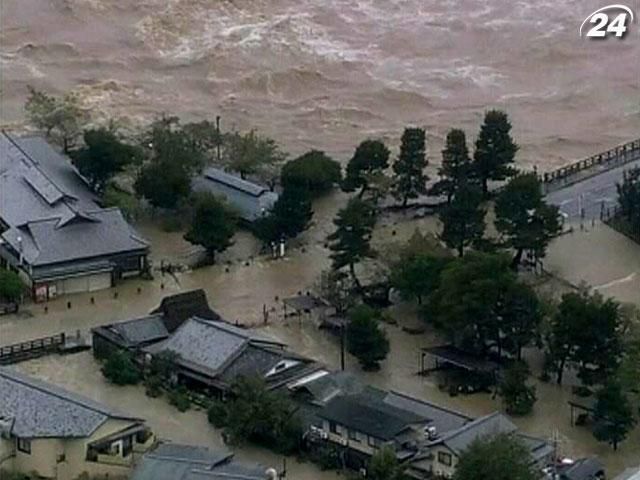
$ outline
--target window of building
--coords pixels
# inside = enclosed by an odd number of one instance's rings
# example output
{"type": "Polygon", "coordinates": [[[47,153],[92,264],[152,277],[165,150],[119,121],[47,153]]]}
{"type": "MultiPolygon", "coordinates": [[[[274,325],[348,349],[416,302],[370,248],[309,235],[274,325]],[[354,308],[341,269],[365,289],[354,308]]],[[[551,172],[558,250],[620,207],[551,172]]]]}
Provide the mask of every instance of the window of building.
{"type": "Polygon", "coordinates": [[[329,423],[329,429],[331,433],[335,434],[340,435],[340,432],[338,431],[338,427],[336,423],[331,421],[329,423]]]}
{"type": "Polygon", "coordinates": [[[381,442],[380,441],[379,439],[371,436],[368,436],[368,445],[374,448],[378,448],[379,447],[381,442]]]}
{"type": "Polygon", "coordinates": [[[31,454],[31,441],[27,439],[19,438],[17,438],[17,448],[19,451],[27,454],[31,454]]]}
{"type": "Polygon", "coordinates": [[[451,466],[452,464],[452,455],[446,452],[438,452],[438,462],[442,464],[447,466],[451,466]]]}
{"type": "Polygon", "coordinates": [[[353,430],[349,430],[348,435],[349,440],[353,440],[354,441],[359,442],[359,440],[357,431],[353,430]]]}

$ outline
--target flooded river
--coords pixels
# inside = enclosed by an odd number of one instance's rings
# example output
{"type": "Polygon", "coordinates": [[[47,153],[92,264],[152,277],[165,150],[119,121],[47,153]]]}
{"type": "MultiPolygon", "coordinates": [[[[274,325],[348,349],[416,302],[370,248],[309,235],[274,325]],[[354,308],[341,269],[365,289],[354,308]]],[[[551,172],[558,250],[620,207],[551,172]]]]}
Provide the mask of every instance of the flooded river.
{"type": "MultiPolygon", "coordinates": [[[[636,25],[625,40],[591,41],[579,37],[578,29],[584,18],[603,3],[597,0],[317,0],[1,0],[0,63],[2,74],[2,123],[20,123],[27,83],[56,93],[75,89],[96,117],[123,116],[135,123],[163,111],[193,119],[210,118],[221,113],[224,127],[257,128],[282,142],[294,154],[312,147],[324,149],[343,158],[363,137],[380,135],[395,143],[403,126],[411,123],[425,126],[431,134],[431,150],[436,160],[446,130],[459,125],[475,135],[485,107],[505,108],[512,115],[523,163],[548,168],[634,138],[640,129],[640,43],[636,25]]],[[[638,12],[639,0],[625,2],[638,12]]]]}

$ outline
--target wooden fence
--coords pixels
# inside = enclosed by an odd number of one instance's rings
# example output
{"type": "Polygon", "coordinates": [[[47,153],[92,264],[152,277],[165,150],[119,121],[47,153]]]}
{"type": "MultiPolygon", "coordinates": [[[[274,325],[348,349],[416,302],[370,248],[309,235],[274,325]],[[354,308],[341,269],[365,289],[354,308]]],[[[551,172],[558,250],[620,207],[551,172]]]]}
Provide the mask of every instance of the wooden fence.
{"type": "Polygon", "coordinates": [[[6,365],[39,357],[52,353],[58,352],[64,347],[66,337],[64,333],[24,342],[7,346],[0,347],[0,365],[6,365]]]}

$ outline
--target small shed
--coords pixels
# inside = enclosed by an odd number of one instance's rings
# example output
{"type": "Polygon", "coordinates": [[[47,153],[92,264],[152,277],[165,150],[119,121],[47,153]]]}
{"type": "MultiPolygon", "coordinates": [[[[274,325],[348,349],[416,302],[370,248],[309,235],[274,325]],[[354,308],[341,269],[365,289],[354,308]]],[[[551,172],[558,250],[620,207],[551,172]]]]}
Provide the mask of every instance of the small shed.
{"type": "Polygon", "coordinates": [[[299,316],[303,314],[310,314],[316,310],[319,309],[328,307],[328,305],[324,300],[309,293],[305,294],[301,294],[283,299],[283,304],[285,317],[289,315],[295,315],[299,316]]]}
{"type": "Polygon", "coordinates": [[[248,222],[252,222],[264,216],[273,206],[278,199],[278,194],[266,187],[241,178],[217,168],[209,167],[204,170],[201,175],[193,179],[193,190],[198,191],[205,191],[220,196],[224,196],[229,204],[238,212],[241,219],[248,222]]]}

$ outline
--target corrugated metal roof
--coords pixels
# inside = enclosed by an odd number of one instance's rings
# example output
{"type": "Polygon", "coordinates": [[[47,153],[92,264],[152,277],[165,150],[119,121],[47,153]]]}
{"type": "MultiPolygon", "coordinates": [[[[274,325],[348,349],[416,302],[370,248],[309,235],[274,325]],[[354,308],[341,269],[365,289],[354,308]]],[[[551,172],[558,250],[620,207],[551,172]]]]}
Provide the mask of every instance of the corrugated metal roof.
{"type": "Polygon", "coordinates": [[[234,189],[252,196],[257,197],[270,190],[266,187],[262,186],[226,172],[220,169],[212,167],[204,169],[202,176],[210,181],[223,184],[234,189]]]}

